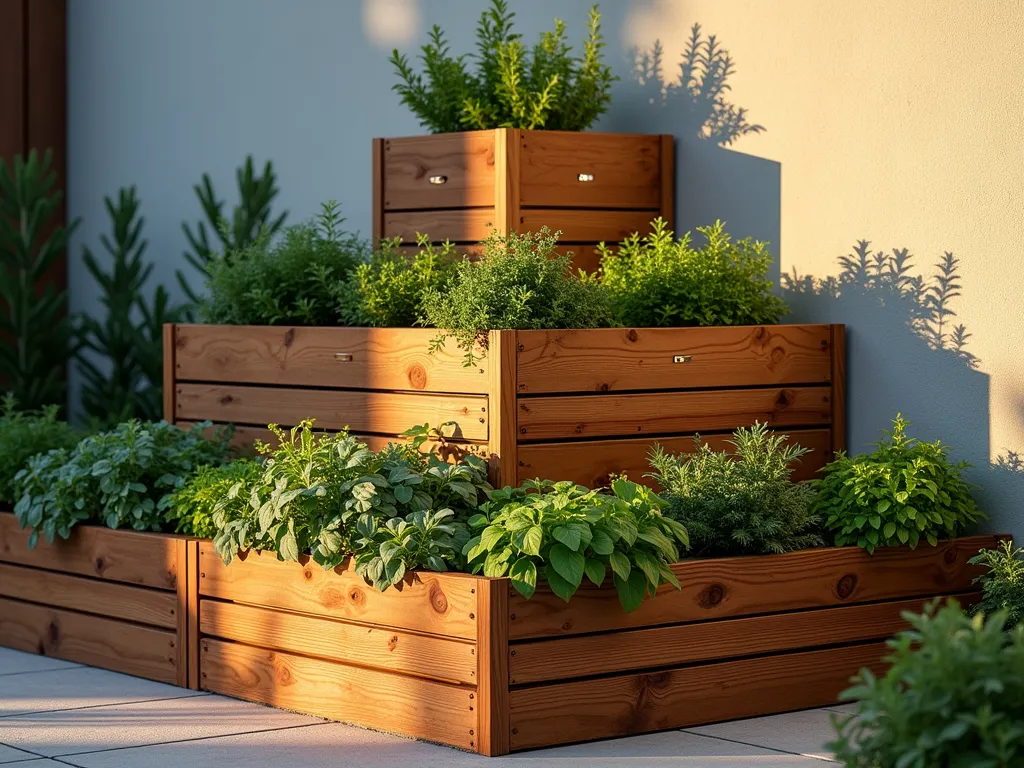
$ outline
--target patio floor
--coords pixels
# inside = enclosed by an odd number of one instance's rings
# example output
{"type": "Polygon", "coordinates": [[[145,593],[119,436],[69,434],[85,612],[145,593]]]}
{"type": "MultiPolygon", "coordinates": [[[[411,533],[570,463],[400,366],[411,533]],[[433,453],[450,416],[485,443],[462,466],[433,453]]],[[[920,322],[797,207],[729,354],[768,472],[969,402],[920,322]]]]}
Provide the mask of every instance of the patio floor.
{"type": "Polygon", "coordinates": [[[832,735],[829,710],[824,709],[531,752],[503,758],[489,759],[442,747],[204,693],[199,693],[83,666],[0,648],[0,767],[7,768],[51,768],[70,765],[85,768],[375,768],[387,766],[462,768],[466,766],[572,768],[587,766],[712,766],[716,768],[771,766],[806,768],[833,763],[823,745],[832,735]]]}

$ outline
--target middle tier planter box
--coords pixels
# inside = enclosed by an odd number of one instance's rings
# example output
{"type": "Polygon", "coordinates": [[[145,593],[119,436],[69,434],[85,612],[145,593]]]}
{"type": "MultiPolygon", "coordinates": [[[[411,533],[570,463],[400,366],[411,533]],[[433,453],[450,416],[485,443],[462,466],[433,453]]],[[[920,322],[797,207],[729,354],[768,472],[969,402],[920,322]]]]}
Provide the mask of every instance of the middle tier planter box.
{"type": "Polygon", "coordinates": [[[966,562],[981,549],[995,546],[999,537],[988,535],[943,542],[937,547],[879,549],[873,556],[857,548],[825,548],[771,556],[685,561],[671,566],[683,589],[664,586],[634,613],[623,613],[614,588],[582,587],[567,605],[542,586],[529,601],[513,592],[509,580],[445,573],[410,572],[398,589],[378,592],[349,569],[326,571],[313,563],[279,562],[272,553],[252,553],[225,566],[208,541],[193,542],[197,590],[195,683],[204,690],[441,743],[488,755],[830,705],[861,667],[884,670],[885,639],[905,627],[902,611],[919,611],[929,598],[952,595],[965,605],[978,599],[972,581],[983,570],[966,562]]]}
{"type": "Polygon", "coordinates": [[[491,331],[485,355],[472,368],[463,366],[463,353],[451,342],[437,354],[427,352],[433,329],[168,325],[165,329],[165,419],[181,424],[205,421],[236,424],[239,442],[267,437],[266,424],[292,425],[313,417],[321,430],[350,429],[376,448],[415,424],[457,422],[455,443],[491,458],[493,483],[503,487],[534,477],[575,481],[591,488],[607,484],[612,474],[626,473],[639,483],[648,470],[647,456],[656,441],[672,452],[692,450],[694,432],[720,448],[733,430],[760,420],[812,450],[797,466],[796,478],[807,479],[845,445],[845,342],[844,325],[791,325],[695,328],[491,331]]]}

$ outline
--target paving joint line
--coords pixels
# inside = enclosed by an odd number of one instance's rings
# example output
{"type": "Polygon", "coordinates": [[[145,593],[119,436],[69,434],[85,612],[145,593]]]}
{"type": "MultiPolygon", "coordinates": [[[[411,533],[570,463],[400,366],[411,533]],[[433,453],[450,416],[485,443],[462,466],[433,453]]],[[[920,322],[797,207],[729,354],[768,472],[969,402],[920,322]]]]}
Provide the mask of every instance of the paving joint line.
{"type": "Polygon", "coordinates": [[[69,707],[45,710],[36,710],[0,715],[0,720],[59,712],[76,711],[89,709],[156,702],[198,698],[213,695],[209,692],[193,692],[188,695],[128,700],[102,704],[85,705],[76,707],[69,707]]]}
{"type": "Polygon", "coordinates": [[[700,733],[685,728],[680,730],[691,735],[715,740],[758,748],[782,754],[795,756],[836,764],[836,760],[815,755],[797,752],[731,738],[716,736],[700,733]]]}
{"type": "Polygon", "coordinates": [[[8,672],[0,673],[0,677],[4,677],[29,674],[39,674],[66,671],[70,671],[74,669],[89,668],[85,665],[81,665],[77,664],[72,666],[47,669],[31,670],[12,672],[8,672]]]}

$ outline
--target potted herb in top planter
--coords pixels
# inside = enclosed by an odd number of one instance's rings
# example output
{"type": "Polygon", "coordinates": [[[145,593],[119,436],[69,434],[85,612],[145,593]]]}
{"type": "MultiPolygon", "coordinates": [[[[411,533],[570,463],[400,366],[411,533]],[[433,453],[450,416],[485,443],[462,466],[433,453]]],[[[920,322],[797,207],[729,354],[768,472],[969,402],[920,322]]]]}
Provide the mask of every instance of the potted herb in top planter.
{"type": "Polygon", "coordinates": [[[477,54],[453,57],[443,33],[435,24],[422,54],[425,72],[420,75],[397,49],[390,58],[401,81],[394,88],[431,136],[374,139],[374,239],[397,237],[412,241],[418,233],[464,245],[479,244],[495,230],[499,233],[538,231],[543,225],[562,233],[562,245],[571,245],[575,265],[591,271],[597,267],[596,243],[620,240],[634,232],[645,231],[656,216],[673,223],[674,156],[672,136],[585,132],[608,107],[613,76],[602,58],[603,41],[597,5],[591,9],[588,36],[578,57],[567,42],[564,23],[556,19],[554,31],[544,33],[532,51],[512,29],[513,16],[504,0],[493,0],[491,8],[482,14],[477,29],[477,54]]]}

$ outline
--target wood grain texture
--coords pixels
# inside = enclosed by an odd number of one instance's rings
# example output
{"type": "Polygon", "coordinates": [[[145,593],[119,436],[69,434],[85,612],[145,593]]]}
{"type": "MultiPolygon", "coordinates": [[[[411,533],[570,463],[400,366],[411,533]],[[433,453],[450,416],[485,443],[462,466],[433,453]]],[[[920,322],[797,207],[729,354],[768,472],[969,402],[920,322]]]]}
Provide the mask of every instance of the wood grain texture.
{"type": "Polygon", "coordinates": [[[374,625],[360,624],[247,605],[203,599],[200,608],[200,631],[202,635],[239,642],[246,645],[305,655],[377,669],[436,679],[453,683],[477,684],[477,656],[472,642],[404,631],[374,625]]]}
{"type": "Polygon", "coordinates": [[[496,161],[495,138],[497,131],[487,130],[402,138],[383,139],[383,209],[387,211],[448,208],[490,207],[495,205],[494,181],[496,161]],[[445,177],[442,184],[431,183],[431,177],[445,177]]]}
{"type": "Polygon", "coordinates": [[[509,585],[506,579],[481,579],[478,595],[479,635],[477,644],[479,661],[478,706],[477,751],[482,755],[495,756],[508,753],[510,732],[509,715],[509,670],[508,611],[509,585]]]}
{"type": "Polygon", "coordinates": [[[494,191],[495,228],[499,234],[506,236],[515,229],[519,219],[520,203],[520,167],[519,163],[520,149],[519,144],[522,131],[518,129],[507,128],[494,130],[494,154],[495,158],[494,191]]]}
{"type": "Polygon", "coordinates": [[[162,388],[162,397],[163,419],[173,424],[175,409],[174,405],[175,375],[175,324],[165,323],[163,327],[162,338],[163,347],[162,388]]]}
{"type": "Polygon", "coordinates": [[[517,406],[519,442],[619,436],[654,435],[732,430],[758,422],[777,428],[828,424],[831,418],[830,387],[790,387],[781,389],[765,389],[617,394],[519,398],[517,406]]]}
{"type": "Polygon", "coordinates": [[[488,448],[491,484],[498,488],[516,484],[517,469],[517,419],[515,389],[516,367],[516,331],[491,331],[488,354],[490,358],[491,386],[488,396],[490,411],[489,433],[490,437],[488,448]]]}
{"type": "Polygon", "coordinates": [[[429,352],[429,342],[437,333],[431,329],[263,327],[252,326],[180,325],[176,328],[175,381],[255,384],[483,394],[487,392],[487,359],[483,358],[472,368],[463,367],[464,353],[451,343],[435,354],[429,352]]]}
{"type": "Polygon", "coordinates": [[[192,589],[193,575],[190,571],[190,561],[189,548],[195,542],[191,539],[181,538],[175,542],[179,576],[175,595],[175,613],[176,623],[174,628],[176,636],[175,646],[176,658],[175,662],[177,674],[175,684],[184,688],[190,687],[190,664],[191,648],[199,638],[189,634],[189,602],[192,589]]]}
{"type": "Polygon", "coordinates": [[[468,750],[473,750],[476,718],[472,688],[379,671],[209,639],[201,641],[202,689],[230,696],[372,728],[456,746],[468,750]]]}
{"type": "Polygon", "coordinates": [[[397,435],[415,425],[427,422],[434,426],[451,421],[457,422],[456,439],[488,440],[488,417],[487,398],[483,396],[427,393],[401,393],[355,390],[303,389],[270,387],[179,383],[175,395],[178,420],[223,422],[259,425],[270,423],[296,424],[304,419],[315,418],[317,428],[328,430],[350,429],[355,433],[367,432],[388,435],[397,435]]]}
{"type": "Polygon", "coordinates": [[[849,678],[864,666],[881,673],[887,648],[881,642],[861,645],[708,664],[647,674],[626,675],[513,690],[510,696],[511,749],[515,751],[558,744],[627,735],[821,706],[836,702],[840,692],[849,686],[849,678]]]}
{"type": "Polygon", "coordinates": [[[51,544],[41,537],[34,550],[27,547],[28,532],[20,530],[18,522],[13,514],[0,511],[0,562],[44,568],[70,574],[93,577],[167,590],[176,590],[178,567],[174,542],[178,537],[167,534],[114,530],[103,527],[81,525],[74,528],[70,540],[57,539],[51,544]]]}
{"type": "Polygon", "coordinates": [[[431,242],[442,242],[446,240],[459,244],[474,243],[484,240],[500,225],[494,207],[486,208],[439,209],[388,213],[384,215],[384,237],[389,238],[399,237],[404,241],[415,242],[419,234],[428,235],[431,242]]]}
{"type": "Polygon", "coordinates": [[[199,541],[190,539],[187,543],[186,605],[187,617],[185,638],[188,649],[187,688],[194,690],[200,690],[200,673],[199,644],[200,640],[199,621],[200,598],[199,593],[199,541]]]}
{"type": "MultiPolygon", "coordinates": [[[[512,685],[562,680],[637,670],[677,666],[733,658],[885,639],[909,626],[900,614],[905,611],[919,613],[931,597],[716,621],[517,643],[510,647],[509,680],[512,685]]],[[[976,592],[958,595],[965,606],[975,603],[981,594],[976,592]]]]}
{"type": "Polygon", "coordinates": [[[566,244],[579,243],[591,244],[601,242],[617,243],[636,232],[645,233],[650,230],[650,223],[657,216],[657,211],[608,210],[554,208],[523,208],[520,213],[518,232],[537,232],[544,226],[553,232],[560,232],[559,241],[566,244]]]}
{"type": "MultiPolygon", "coordinates": [[[[535,478],[572,480],[589,488],[594,488],[608,485],[612,475],[626,474],[634,481],[657,487],[657,482],[643,475],[652,471],[648,459],[654,445],[659,444],[669,453],[691,453],[695,450],[693,436],[600,440],[572,442],[526,443],[517,446],[518,481],[535,478]]],[[[790,430],[788,444],[796,443],[812,450],[794,465],[793,479],[799,481],[810,479],[817,475],[817,470],[831,458],[831,434],[829,429],[790,430]]],[[[716,451],[731,450],[731,434],[700,434],[701,441],[716,451]]]]}
{"type": "Polygon", "coordinates": [[[779,325],[742,327],[520,331],[518,337],[520,348],[518,394],[531,394],[757,386],[831,383],[830,325],[779,325]],[[687,363],[673,363],[676,355],[690,355],[687,363]]]}
{"type": "Polygon", "coordinates": [[[661,188],[660,207],[659,214],[666,223],[669,229],[675,231],[675,187],[676,173],[674,135],[670,134],[662,134],[660,138],[660,161],[661,169],[660,176],[661,188]]]}
{"type": "Polygon", "coordinates": [[[539,588],[530,601],[513,594],[510,600],[510,639],[516,640],[605,631],[837,606],[971,591],[973,579],[984,570],[966,562],[981,549],[995,547],[998,536],[982,535],[941,542],[938,547],[880,548],[872,556],[857,547],[812,549],[780,555],[690,560],[670,566],[681,582],[681,591],[665,584],[637,610],[628,614],[621,611],[614,588],[582,587],[567,605],[545,588],[539,588]]]}
{"type": "Polygon", "coordinates": [[[521,172],[521,198],[523,207],[633,208],[656,212],[661,205],[661,167],[660,136],[558,131],[521,131],[519,137],[521,172]],[[593,180],[579,181],[580,174],[590,174],[593,180]]]}
{"type": "Polygon", "coordinates": [[[31,568],[0,564],[0,597],[35,603],[170,629],[177,628],[178,612],[177,599],[174,593],[137,587],[111,582],[31,568]]]}
{"type": "Polygon", "coordinates": [[[303,613],[475,641],[477,637],[476,595],[479,579],[470,575],[423,572],[409,573],[399,590],[392,588],[382,593],[366,583],[354,570],[336,569],[330,572],[309,560],[301,564],[278,561],[273,553],[250,553],[226,566],[213,549],[212,543],[204,541],[199,544],[200,578],[199,592],[202,596],[303,613]]]}
{"type": "Polygon", "coordinates": [[[846,331],[845,325],[832,325],[831,332],[832,384],[833,434],[832,451],[846,450],[847,444],[846,413],[846,331]]]}
{"type": "Polygon", "coordinates": [[[174,632],[86,614],[0,598],[0,645],[20,650],[88,665],[171,684],[178,684],[177,651],[174,632]]]}

